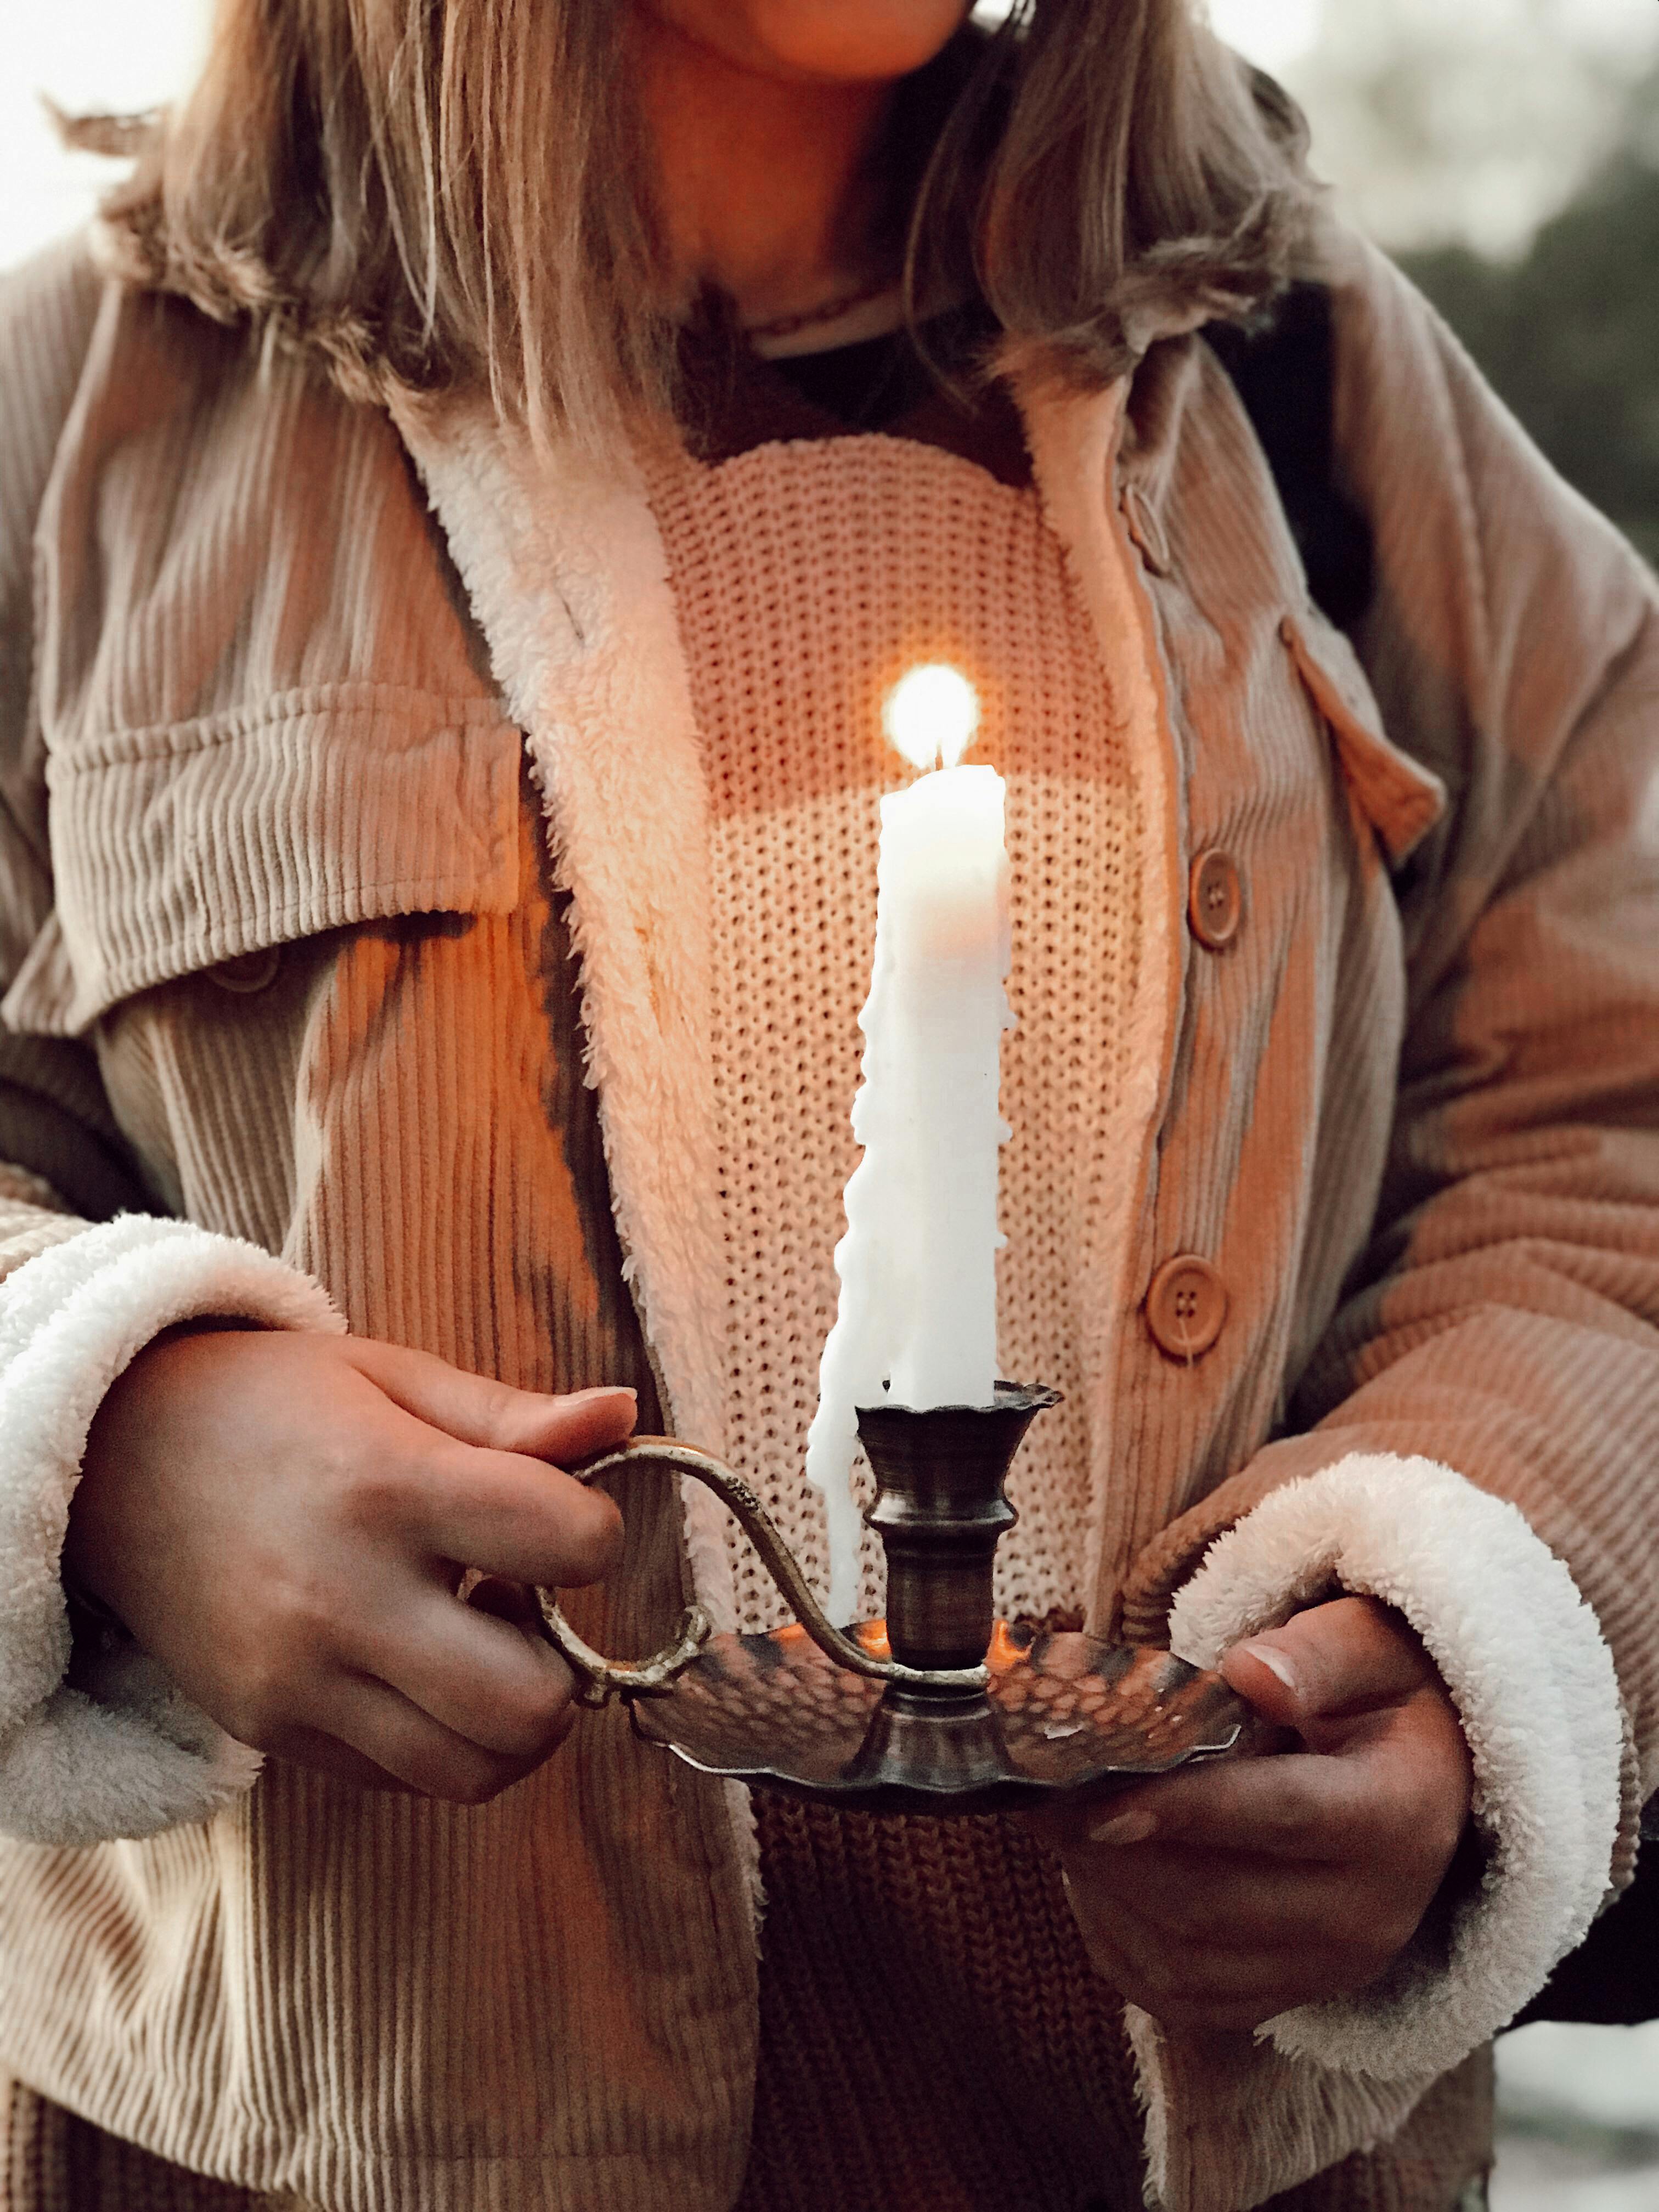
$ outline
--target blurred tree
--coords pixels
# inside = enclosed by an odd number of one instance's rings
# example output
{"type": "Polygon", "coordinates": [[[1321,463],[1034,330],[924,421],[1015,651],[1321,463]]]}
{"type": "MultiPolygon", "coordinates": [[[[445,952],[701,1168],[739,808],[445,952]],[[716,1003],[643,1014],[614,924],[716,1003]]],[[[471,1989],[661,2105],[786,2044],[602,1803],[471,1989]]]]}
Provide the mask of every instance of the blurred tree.
{"type": "Polygon", "coordinates": [[[1499,264],[1459,246],[1400,256],[1402,264],[1446,318],[1504,399],[1561,472],[1626,532],[1650,560],[1659,565],[1659,167],[1639,148],[1621,156],[1538,234],[1523,258],[1499,264]]]}
{"type": "Polygon", "coordinates": [[[1539,224],[1569,203],[1625,137],[1632,84],[1659,60],[1659,6],[1649,0],[1323,0],[1319,38],[1283,75],[1313,119],[1316,163],[1333,181],[1363,228],[1399,251],[1462,244],[1500,258],[1522,253],[1539,224]]]}

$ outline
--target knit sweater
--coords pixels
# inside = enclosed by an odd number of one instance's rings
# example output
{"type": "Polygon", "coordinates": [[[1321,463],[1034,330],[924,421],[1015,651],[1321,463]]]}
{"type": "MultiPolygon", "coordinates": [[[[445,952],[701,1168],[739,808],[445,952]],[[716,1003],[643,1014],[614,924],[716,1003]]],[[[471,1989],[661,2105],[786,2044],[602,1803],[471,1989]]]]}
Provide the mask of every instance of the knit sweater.
{"type": "MultiPolygon", "coordinates": [[[[718,524],[724,490],[676,522],[657,459],[645,477],[532,453],[480,413],[404,422],[467,596],[464,612],[385,426],[173,310],[41,285],[21,349],[29,437],[1,477],[14,512],[39,517],[34,705],[15,726],[9,784],[9,1140],[21,1164],[89,1188],[106,1156],[200,1225],[81,1226],[18,1180],[0,1400],[15,1478],[0,1796],[16,1832],[0,1894],[5,2058],[40,2087],[165,2154],[261,2188],[297,2187],[319,2203],[728,2204],[738,2185],[754,2069],[743,1838],[718,1796],[604,1722],[495,1807],[389,1805],[274,1769],[243,1797],[246,1767],[129,1654],[64,1687],[53,1529],[106,1378],[158,1327],[191,1310],[357,1326],[535,1382],[550,1376],[533,1286],[553,1273],[536,895],[520,840],[519,732],[527,737],[580,962],[619,1240],[669,1419],[780,1485],[789,1451],[747,1414],[765,1378],[733,1371],[734,1295],[787,1383],[813,1306],[778,1255],[728,1213],[729,1176],[762,1189],[787,1097],[778,1024],[726,1034],[715,979],[800,988],[787,963],[757,968],[720,870],[733,870],[755,746],[711,775],[709,715],[756,726],[700,673],[681,598],[697,559],[742,603],[746,546],[718,524]],[[732,1106],[738,1078],[766,1098],[754,1134],[732,1106]],[[171,1830],[143,1844],[63,1848],[96,1834],[171,1830]]],[[[1055,1150],[1024,1188],[1076,1178],[1036,1257],[1033,1334],[1073,1363],[1083,1425],[1042,1544],[1010,1556],[1035,1595],[1078,1574],[1068,1551],[1082,1498],[1082,1597],[1194,1655],[1331,1586],[1376,1590],[1422,1632],[1463,1712],[1492,1858],[1446,1954],[1412,1954],[1388,1988],[1274,2022],[1272,2041],[1162,2035],[1131,2014],[1152,2186],[1176,2212],[1222,2212],[1266,2198],[1390,2132],[1480,2044],[1585,1924],[1632,1829],[1658,1662],[1640,1487],[1653,1397],[1644,1096],[1652,1025],[1622,946],[1648,923],[1639,780],[1651,735],[1651,597],[1629,562],[1552,489],[1421,317],[1374,264],[1347,279],[1341,418],[1408,386],[1445,427],[1424,451],[1382,423],[1361,485],[1384,561],[1370,679],[1310,606],[1270,483],[1220,373],[1172,342],[1123,394],[1026,404],[1042,531],[992,481],[957,507],[922,454],[888,480],[863,441],[820,482],[782,450],[770,491],[798,516],[809,486],[824,542],[867,566],[872,476],[984,549],[1035,605],[1064,606],[1059,665],[1109,726],[1074,724],[1064,769],[1130,848],[1115,878],[1139,926],[1053,1013],[1103,1043],[1080,1138],[1068,1097],[1036,1099],[1032,1139],[1055,1150]],[[1170,1362],[1140,1312],[1152,1268],[1174,1250],[1213,1255],[1232,1292],[1221,1342],[1196,1364],[1170,1362]],[[1188,863],[1226,844],[1249,887],[1235,959],[1200,958],[1185,934],[1188,863]],[[1477,616],[1468,532],[1528,562],[1477,616]],[[1376,695],[1455,787],[1440,842],[1441,781],[1389,742],[1376,695]],[[1398,1057],[1407,1052],[1398,1165],[1389,1164],[1398,1057]],[[1479,477],[1462,538],[1447,485],[1479,477]]],[[[623,1580],[585,1616],[590,1633],[641,1644],[678,1595],[672,1521],[645,1505],[623,1580]]],[[[822,806],[825,848],[870,805],[858,778],[813,791],[816,757],[786,752],[792,791],[750,785],[750,811],[822,806]]],[[[746,1584],[714,1516],[687,1529],[700,1589],[734,1618],[746,1584]]],[[[1095,899],[1102,845],[1056,846],[1066,915],[1095,899]]],[[[805,617],[845,589],[802,558],[790,573],[805,617]]],[[[1040,854],[1042,757],[1011,817],[1040,854]]],[[[786,823],[755,826],[785,866],[800,846],[786,823]]]]}

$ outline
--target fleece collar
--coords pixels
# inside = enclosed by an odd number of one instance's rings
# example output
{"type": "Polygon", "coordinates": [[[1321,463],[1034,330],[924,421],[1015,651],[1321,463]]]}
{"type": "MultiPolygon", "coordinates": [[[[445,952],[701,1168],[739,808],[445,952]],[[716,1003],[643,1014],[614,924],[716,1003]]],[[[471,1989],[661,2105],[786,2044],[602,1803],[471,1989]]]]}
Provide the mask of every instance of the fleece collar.
{"type": "MultiPolygon", "coordinates": [[[[569,896],[573,943],[580,962],[587,1081],[595,1086],[624,1267],[662,1380],[665,1412],[676,1431],[719,1455],[725,1448],[721,1319],[714,1108],[709,1036],[708,797],[663,548],[631,455],[603,468],[568,444],[544,453],[481,403],[465,403],[434,416],[404,410],[398,423],[450,544],[510,713],[520,726],[542,795],[556,880],[569,896]]],[[[733,1620],[730,1572],[712,1501],[698,1486],[687,1486],[688,1538],[697,1592],[721,1628],[733,1620]]]]}

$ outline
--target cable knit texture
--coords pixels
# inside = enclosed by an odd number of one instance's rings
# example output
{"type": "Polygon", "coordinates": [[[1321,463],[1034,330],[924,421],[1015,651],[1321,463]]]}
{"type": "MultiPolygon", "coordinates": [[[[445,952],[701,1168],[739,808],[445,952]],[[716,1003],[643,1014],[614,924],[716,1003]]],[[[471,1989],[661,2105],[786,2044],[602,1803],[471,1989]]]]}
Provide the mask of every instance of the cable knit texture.
{"type": "MultiPolygon", "coordinates": [[[[1011,1478],[1020,1521],[997,1555],[997,1604],[1005,1615],[1085,1606],[1097,1495],[1106,1479],[1098,1406],[1100,1362],[1066,1321],[1079,1297],[1093,1302],[1118,1246],[1101,1228],[1118,1194],[1110,1164],[1136,1148],[1148,1106],[1142,1072],[1159,1036],[1162,982],[1144,908],[1150,813],[1122,675],[1110,677],[1059,538],[1047,527],[1038,495],[996,484],[964,459],[883,436],[766,446],[714,468],[672,454],[649,470],[708,763],[710,902],[708,1011],[720,1218],[721,1366],[727,1447],[822,1591],[828,1581],[825,1518],[800,1469],[837,1285],[826,1260],[846,1226],[841,1194],[857,1158],[848,1115],[859,1073],[858,1013],[870,987],[879,797],[908,773],[881,735],[884,695],[909,666],[941,659],[963,670],[981,696],[974,755],[1006,776],[1015,962],[1008,988],[1017,1024],[1003,1048],[1002,1109],[1014,1133],[1004,1155],[999,1209],[1010,1242],[999,1263],[1000,1371],[1060,1388],[1063,1405],[1035,1426],[1011,1478]],[[1066,888],[1088,878],[1096,896],[1079,901],[1066,888]]],[[[756,1631],[786,1617],[777,1590],[729,1518],[738,1625],[756,1631]]],[[[860,1619],[882,1612],[881,1547],[864,1531],[860,1619]]],[[[860,1457],[860,1504],[874,1492],[860,1457]]]]}

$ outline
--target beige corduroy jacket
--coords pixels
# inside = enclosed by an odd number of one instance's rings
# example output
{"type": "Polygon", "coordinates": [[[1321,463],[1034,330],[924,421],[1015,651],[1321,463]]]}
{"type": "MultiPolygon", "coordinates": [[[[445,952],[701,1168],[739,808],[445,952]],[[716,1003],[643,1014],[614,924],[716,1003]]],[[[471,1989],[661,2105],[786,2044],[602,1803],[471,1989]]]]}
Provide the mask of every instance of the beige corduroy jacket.
{"type": "MultiPolygon", "coordinates": [[[[377,1333],[543,1388],[567,1378],[520,1253],[534,1209],[563,1202],[523,1170],[548,1103],[524,1082],[523,978],[552,911],[521,835],[527,753],[568,896],[617,1223],[668,1416],[719,1445],[720,1369],[708,1344],[706,927],[697,885],[707,805],[666,566],[641,481],[529,447],[465,406],[397,428],[181,308],[103,288],[78,246],[7,279],[0,301],[0,2061],[44,2092],[180,2162],[332,2206],[722,2208],[740,2177],[755,2028],[743,1826],[718,1794],[596,1721],[538,1784],[477,1811],[368,1799],[254,1760],[185,1705],[137,1652],[73,1653],[56,1559],[87,1424],[107,1382],[156,1330],[192,1313],[377,1333]]],[[[1236,2212],[1378,2138],[1531,1995],[1628,1868],[1659,1742],[1659,606],[1631,551],[1551,475],[1410,289],[1373,256],[1344,246],[1334,264],[1338,467],[1374,536],[1377,586],[1349,638],[1317,612],[1249,422],[1208,349],[1177,331],[1152,344],[1132,386],[1089,398],[1022,397],[1038,489],[1107,659],[1144,801],[1135,1084],[1089,1301],[1091,1447],[1115,1470],[1088,1537],[1095,1622],[1199,1658],[1333,1586],[1376,1592],[1413,1620],[1456,1698],[1475,1759],[1488,1874],[1441,1940],[1358,1999],[1284,2015],[1261,2043],[1128,2025],[1147,2101],[1150,2185],[1171,2212],[1236,2212]],[[1227,1326],[1201,1361],[1168,1358],[1142,1313],[1153,1273],[1177,1252],[1207,1256],[1229,1286],[1227,1326]],[[1221,847],[1241,869],[1248,924],[1228,958],[1206,954],[1188,924],[1192,862],[1221,847]]],[[[656,1528],[595,1630],[637,1648],[678,1601],[682,1550],[656,1528]]],[[[693,1524],[682,1555],[718,1604],[717,1541],[693,1524]]]]}

